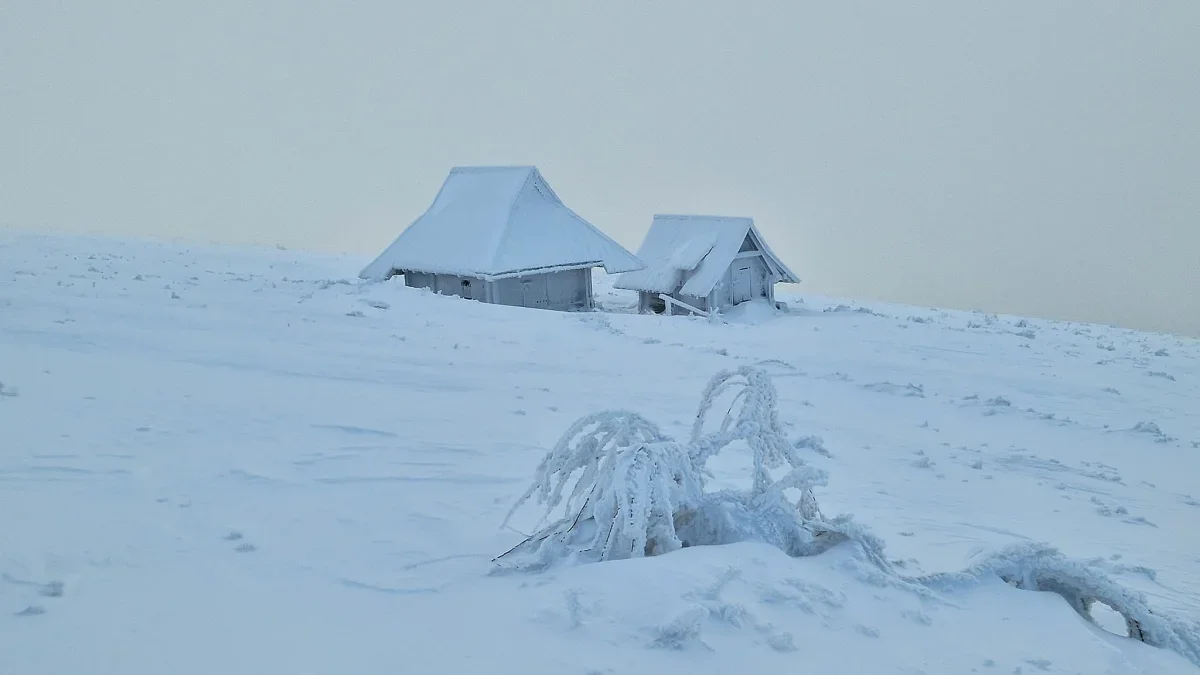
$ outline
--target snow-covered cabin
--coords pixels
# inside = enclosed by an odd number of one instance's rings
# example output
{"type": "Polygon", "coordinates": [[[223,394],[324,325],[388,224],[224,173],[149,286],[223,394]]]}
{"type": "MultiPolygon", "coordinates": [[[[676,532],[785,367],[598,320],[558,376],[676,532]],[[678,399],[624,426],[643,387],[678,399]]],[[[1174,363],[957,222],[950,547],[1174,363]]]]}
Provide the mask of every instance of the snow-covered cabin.
{"type": "Polygon", "coordinates": [[[800,280],[769,248],[751,218],[692,215],[655,215],[650,229],[636,255],[647,267],[621,274],[613,284],[617,288],[639,291],[639,311],[674,314],[720,311],[760,297],[774,303],[775,283],[796,283],[800,280]]]}
{"type": "Polygon", "coordinates": [[[609,274],[630,271],[645,267],[636,257],[565,206],[534,166],[508,166],[504,167],[453,167],[429,209],[409,226],[380,256],[363,269],[359,277],[379,281],[403,274],[406,285],[495,304],[561,310],[591,309],[594,305],[591,269],[602,266],[609,274]]]}

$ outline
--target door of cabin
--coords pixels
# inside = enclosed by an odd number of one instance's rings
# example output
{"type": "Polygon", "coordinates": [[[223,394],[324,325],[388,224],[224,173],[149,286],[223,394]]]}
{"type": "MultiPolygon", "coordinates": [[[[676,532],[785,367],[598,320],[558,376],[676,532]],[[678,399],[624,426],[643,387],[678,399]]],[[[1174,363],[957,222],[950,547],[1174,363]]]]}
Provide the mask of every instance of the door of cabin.
{"type": "Polygon", "coordinates": [[[737,261],[732,270],[732,303],[737,304],[748,301],[753,297],[753,280],[752,265],[747,259],[746,261],[737,261]]]}
{"type": "Polygon", "coordinates": [[[525,307],[540,308],[547,308],[549,304],[547,278],[543,275],[538,276],[521,279],[522,296],[522,305],[525,307]]]}

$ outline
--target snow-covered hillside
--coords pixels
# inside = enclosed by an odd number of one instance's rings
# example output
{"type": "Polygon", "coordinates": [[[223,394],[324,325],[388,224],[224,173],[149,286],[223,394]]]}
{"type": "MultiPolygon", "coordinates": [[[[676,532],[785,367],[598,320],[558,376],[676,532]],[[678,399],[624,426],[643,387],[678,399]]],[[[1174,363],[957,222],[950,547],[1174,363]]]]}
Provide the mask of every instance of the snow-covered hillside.
{"type": "MultiPolygon", "coordinates": [[[[929,595],[866,574],[851,545],[800,560],[758,543],[690,548],[661,556],[496,576],[492,559],[523,539],[538,513],[522,510],[509,530],[499,526],[545,452],[578,416],[608,408],[635,409],[682,439],[688,435],[703,385],[719,370],[758,364],[775,378],[781,420],[795,439],[815,435],[832,457],[813,459],[831,478],[816,498],[828,514],[851,513],[887,543],[886,554],[908,575],[956,572],[1013,543],[1045,542],[1142,594],[1157,613],[1200,621],[1200,342],[1103,327],[792,296],[786,316],[744,311],[727,322],[632,315],[633,298],[598,280],[604,312],[567,314],[486,305],[354,278],[364,259],[268,250],[190,248],[162,243],[40,236],[8,231],[0,241],[0,674],[461,673],[543,675],[707,673],[1196,673],[1200,669],[1173,652],[1112,635],[1080,618],[1058,595],[1013,589],[996,578],[948,585],[929,595]]],[[[748,460],[728,451],[716,463],[716,485],[742,485],[748,460]]]]}

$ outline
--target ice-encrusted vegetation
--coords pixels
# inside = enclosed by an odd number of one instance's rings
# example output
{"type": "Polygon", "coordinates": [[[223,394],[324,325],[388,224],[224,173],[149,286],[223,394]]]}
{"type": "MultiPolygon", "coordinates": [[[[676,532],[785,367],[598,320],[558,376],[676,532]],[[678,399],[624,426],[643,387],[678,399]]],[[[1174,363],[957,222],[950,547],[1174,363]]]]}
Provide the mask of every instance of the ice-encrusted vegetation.
{"type": "Polygon", "coordinates": [[[1038,543],[1026,543],[1013,546],[985,557],[960,573],[933,575],[919,580],[922,584],[934,589],[951,590],[956,584],[972,583],[989,576],[997,576],[1016,588],[1033,591],[1053,592],[1063,597],[1072,608],[1089,621],[1095,622],[1092,610],[1096,603],[1102,603],[1124,617],[1127,636],[1154,646],[1172,650],[1200,667],[1200,624],[1188,621],[1152,610],[1145,595],[1123,586],[1099,568],[1085,561],[1070,559],[1053,547],[1038,543]]]}
{"type": "Polygon", "coordinates": [[[552,522],[497,558],[503,571],[539,571],[561,562],[597,562],[666,554],[690,546],[720,545],[748,541],[767,543],[794,557],[815,556],[842,542],[856,546],[868,569],[860,570],[877,583],[900,585],[919,592],[944,592],[994,576],[1021,590],[1056,592],[1083,617],[1095,623],[1091,608],[1101,602],[1124,617],[1128,637],[1178,653],[1200,667],[1200,625],[1152,611],[1144,595],[1125,587],[1097,567],[1068,558],[1047,544],[1027,543],[992,553],[961,572],[916,576],[902,574],[884,555],[884,542],[847,516],[825,519],[813,491],[827,482],[827,473],[807,463],[797,450],[805,446],[828,456],[822,444],[811,443],[811,437],[789,442],[779,420],[775,387],[766,371],[751,366],[715,374],[703,391],[689,440],[684,444],[665,435],[655,423],[632,411],[608,411],[585,416],[573,423],[537,466],[532,483],[507,514],[505,525],[522,505],[535,498],[552,522]],[[749,489],[706,491],[707,461],[739,441],[745,443],[753,457],[749,489]],[[714,406],[732,391],[733,397],[716,429],[710,427],[714,406]],[[800,495],[794,503],[788,499],[789,491],[800,495]]]}
{"type": "Polygon", "coordinates": [[[807,463],[798,451],[802,447],[824,448],[808,440],[789,441],[778,420],[775,389],[766,371],[746,366],[716,374],[704,390],[689,440],[685,444],[667,436],[652,422],[631,411],[608,411],[586,416],[573,423],[537,467],[533,482],[509,512],[509,519],[522,504],[535,497],[554,521],[502,556],[517,567],[542,567],[562,558],[575,557],[600,561],[661,554],[689,546],[721,544],[754,539],[770,543],[795,556],[814,554],[836,539],[843,521],[825,523],[813,491],[827,481],[825,472],[807,463]],[[706,491],[707,461],[738,441],[748,446],[754,461],[749,489],[706,491]],[[716,403],[732,392],[727,411],[714,429],[709,423],[716,403]],[[794,504],[787,496],[797,494],[794,504]]]}

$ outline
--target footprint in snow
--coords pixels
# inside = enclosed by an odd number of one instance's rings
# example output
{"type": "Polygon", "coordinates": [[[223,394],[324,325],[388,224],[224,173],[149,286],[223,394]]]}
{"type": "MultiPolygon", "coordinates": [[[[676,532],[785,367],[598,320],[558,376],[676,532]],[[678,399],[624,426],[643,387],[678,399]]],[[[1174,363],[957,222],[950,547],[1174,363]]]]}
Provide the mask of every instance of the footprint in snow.
{"type": "Polygon", "coordinates": [[[858,633],[866,637],[877,638],[881,635],[878,629],[860,624],[857,624],[854,628],[858,633]]]}
{"type": "Polygon", "coordinates": [[[902,616],[917,624],[925,626],[931,626],[933,623],[933,619],[923,612],[916,610],[910,610],[902,612],[902,616]]]}
{"type": "Polygon", "coordinates": [[[861,385],[862,389],[879,393],[887,394],[905,397],[920,398],[925,398],[924,385],[909,383],[902,385],[885,381],[861,385]]]}
{"type": "MultiPolygon", "coordinates": [[[[20,580],[6,574],[2,576],[3,580],[15,585],[36,587],[38,595],[47,598],[60,598],[64,596],[65,590],[64,582],[56,580],[40,584],[35,582],[20,580]]],[[[24,609],[13,614],[19,617],[30,617],[45,614],[47,610],[43,606],[31,604],[24,609]]]]}
{"type": "Polygon", "coordinates": [[[244,535],[240,532],[236,531],[232,531],[223,538],[223,540],[231,542],[240,542],[233,550],[239,553],[246,553],[256,551],[257,547],[250,543],[243,541],[244,535]]]}
{"type": "Polygon", "coordinates": [[[1156,528],[1159,527],[1154,523],[1141,516],[1137,516],[1125,519],[1122,522],[1133,525],[1144,525],[1156,528]]]}

